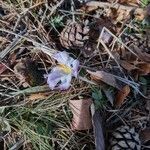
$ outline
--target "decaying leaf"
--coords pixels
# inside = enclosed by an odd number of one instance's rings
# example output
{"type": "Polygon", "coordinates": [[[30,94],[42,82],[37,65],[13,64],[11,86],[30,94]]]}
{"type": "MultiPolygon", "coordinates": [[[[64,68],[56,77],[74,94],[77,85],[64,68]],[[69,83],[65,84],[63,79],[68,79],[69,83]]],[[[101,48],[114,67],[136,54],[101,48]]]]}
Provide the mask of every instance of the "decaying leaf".
{"type": "Polygon", "coordinates": [[[123,103],[125,99],[129,94],[130,93],[130,89],[129,85],[125,85],[122,89],[122,90],[119,91],[116,96],[115,101],[115,105],[116,107],[120,107],[123,103]]]}
{"type": "Polygon", "coordinates": [[[146,53],[147,52],[142,52],[141,49],[134,45],[130,46],[132,47],[134,52],[137,54],[138,58],[145,62],[146,62],[150,63],[150,54],[146,53]]]}
{"type": "MultiPolygon", "coordinates": [[[[150,114],[150,100],[147,100],[146,103],[146,109],[150,114]]],[[[147,97],[150,99],[150,96],[147,97]]]]}
{"type": "MultiPolygon", "coordinates": [[[[90,1],[86,3],[85,6],[84,6],[80,9],[86,12],[89,12],[95,10],[99,8],[103,8],[108,9],[106,8],[111,9],[109,8],[117,9],[118,17],[120,17],[119,11],[120,12],[124,15],[125,15],[125,16],[121,16],[122,19],[122,17],[124,18],[129,15],[130,12],[134,10],[134,12],[133,13],[136,18],[141,20],[142,19],[144,18],[144,10],[141,8],[136,7],[134,6],[130,6],[124,5],[117,3],[111,4],[113,3],[105,2],[94,1],[90,1]]],[[[130,4],[132,2],[129,0],[130,4]]]]}
{"type": "Polygon", "coordinates": [[[120,62],[121,66],[127,70],[127,71],[131,72],[132,71],[137,71],[135,72],[139,75],[146,75],[150,73],[150,64],[145,62],[138,62],[136,61],[132,63],[127,62],[127,61],[122,60],[118,61],[120,62]]]}
{"type": "Polygon", "coordinates": [[[9,122],[4,118],[0,118],[0,137],[3,136],[5,136],[7,133],[11,132],[11,128],[9,122]]]}
{"type": "Polygon", "coordinates": [[[98,71],[94,72],[87,70],[87,71],[91,76],[93,79],[99,81],[97,80],[101,81],[105,82],[105,83],[114,87],[118,89],[120,89],[120,87],[116,81],[116,79],[113,75],[113,74],[108,73],[104,71],[98,71]]]}
{"type": "Polygon", "coordinates": [[[90,99],[83,99],[79,100],[70,100],[69,103],[71,109],[73,114],[72,122],[71,126],[72,130],[87,130],[92,128],[92,121],[90,113],[90,105],[92,104],[92,100],[90,99]]]}
{"type": "Polygon", "coordinates": [[[122,4],[126,4],[136,6],[138,6],[138,0],[119,0],[118,2],[122,4]]]}
{"type": "Polygon", "coordinates": [[[114,103],[114,93],[113,89],[107,86],[103,86],[102,88],[104,92],[107,99],[111,104],[112,106],[114,103]]]}
{"type": "Polygon", "coordinates": [[[147,129],[142,130],[140,134],[140,138],[143,143],[144,143],[150,140],[150,128],[145,128],[147,129]]]}
{"type": "Polygon", "coordinates": [[[126,61],[122,60],[119,61],[122,67],[128,71],[132,71],[133,70],[138,68],[134,65],[126,61]]]}
{"type": "Polygon", "coordinates": [[[42,73],[38,70],[37,64],[33,61],[31,59],[27,58],[28,59],[23,59],[21,60],[15,65],[14,70],[17,75],[17,76],[20,80],[24,87],[31,86],[33,86],[41,84],[43,81],[43,77],[42,73]]]}
{"type": "Polygon", "coordinates": [[[144,24],[149,26],[150,24],[150,4],[149,4],[146,9],[145,12],[145,17],[143,21],[144,24]]]}
{"type": "Polygon", "coordinates": [[[150,63],[141,63],[137,64],[138,71],[137,69],[139,75],[146,75],[150,73],[150,63]]]}
{"type": "Polygon", "coordinates": [[[1,74],[8,68],[6,66],[1,63],[0,64],[0,74],[1,74]]]}
{"type": "Polygon", "coordinates": [[[47,98],[47,94],[43,93],[34,93],[36,94],[31,94],[28,98],[28,100],[33,101],[39,100],[42,99],[46,99],[47,98]]]}
{"type": "Polygon", "coordinates": [[[103,131],[102,124],[102,120],[99,110],[95,110],[94,104],[92,104],[91,107],[92,120],[94,132],[95,140],[95,144],[96,150],[105,150],[105,145],[103,131]]]}

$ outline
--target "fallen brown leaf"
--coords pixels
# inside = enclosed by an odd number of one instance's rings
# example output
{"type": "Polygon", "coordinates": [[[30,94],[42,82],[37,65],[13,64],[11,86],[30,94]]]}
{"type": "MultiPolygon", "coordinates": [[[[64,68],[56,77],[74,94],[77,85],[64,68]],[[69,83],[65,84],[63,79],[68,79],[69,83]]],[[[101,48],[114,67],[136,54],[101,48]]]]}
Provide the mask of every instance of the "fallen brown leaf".
{"type": "Polygon", "coordinates": [[[122,60],[119,61],[121,66],[128,71],[132,71],[133,70],[138,68],[134,65],[126,61],[122,60]]]}
{"type": "Polygon", "coordinates": [[[136,70],[136,74],[139,75],[148,75],[146,74],[150,73],[150,64],[145,62],[138,62],[136,61],[132,63],[127,62],[127,61],[122,60],[118,61],[120,62],[121,66],[125,69],[130,72],[134,70],[135,72],[136,70]]]}
{"type": "Polygon", "coordinates": [[[28,98],[28,100],[33,101],[42,99],[46,99],[47,98],[47,94],[43,93],[38,93],[34,94],[31,94],[28,98]]]}
{"type": "Polygon", "coordinates": [[[25,59],[21,59],[14,67],[14,72],[15,72],[17,76],[20,81],[20,82],[24,87],[33,86],[39,85],[42,84],[43,80],[43,76],[41,72],[41,71],[38,70],[38,67],[36,62],[29,58],[23,58],[25,59]]]}
{"type": "Polygon", "coordinates": [[[149,20],[150,18],[149,19],[150,15],[150,4],[146,7],[145,14],[145,18],[149,20]]]}
{"type": "Polygon", "coordinates": [[[91,106],[91,110],[93,125],[94,134],[95,138],[95,144],[96,150],[105,150],[105,145],[103,131],[102,122],[102,118],[99,110],[95,110],[94,105],[93,103],[91,106]]]}
{"type": "Polygon", "coordinates": [[[6,66],[1,63],[0,64],[0,74],[1,74],[8,68],[6,66]]]}
{"type": "Polygon", "coordinates": [[[140,138],[143,143],[144,143],[150,140],[150,128],[147,128],[143,130],[140,132],[140,138]]]}
{"type": "Polygon", "coordinates": [[[150,63],[150,54],[146,53],[147,52],[142,52],[141,49],[134,45],[130,46],[132,47],[134,52],[137,54],[138,58],[145,62],[146,62],[150,63]]]}
{"type": "Polygon", "coordinates": [[[149,113],[150,115],[150,96],[148,96],[149,100],[146,100],[146,109],[149,113]]]}
{"type": "Polygon", "coordinates": [[[113,74],[108,73],[104,71],[98,71],[94,72],[87,70],[87,71],[91,76],[93,79],[98,81],[99,80],[105,82],[105,83],[114,87],[118,89],[120,89],[120,87],[116,81],[116,79],[113,75],[113,74]]]}
{"type": "Polygon", "coordinates": [[[118,3],[130,5],[134,6],[138,6],[138,0],[119,0],[118,3]]]}
{"type": "Polygon", "coordinates": [[[108,86],[102,86],[102,88],[108,101],[111,103],[112,106],[114,102],[114,92],[111,91],[108,86]]]}
{"type": "MultiPolygon", "coordinates": [[[[81,9],[82,12],[82,10],[85,11],[87,13],[91,11],[95,10],[99,8],[103,8],[107,9],[108,7],[108,9],[113,8],[118,10],[118,12],[122,12],[124,12],[124,15],[126,10],[126,17],[129,13],[130,12],[134,10],[134,12],[133,13],[136,18],[141,20],[142,19],[144,18],[144,10],[141,8],[136,7],[138,6],[130,6],[124,5],[117,3],[111,4],[113,3],[107,2],[91,1],[87,2],[81,9]]],[[[130,1],[132,0],[127,0],[130,1]]],[[[119,17],[119,13],[118,14],[119,17]]]]}
{"type": "Polygon", "coordinates": [[[130,89],[129,85],[127,85],[123,87],[122,90],[118,91],[118,92],[115,99],[115,105],[116,107],[120,107],[123,103],[125,99],[129,94],[130,93],[130,89]]]}
{"type": "Polygon", "coordinates": [[[70,107],[72,111],[73,115],[71,126],[72,130],[87,130],[92,128],[92,121],[90,113],[90,105],[92,104],[92,100],[90,99],[83,99],[79,100],[70,100],[69,103],[70,107]]]}
{"type": "Polygon", "coordinates": [[[150,63],[139,63],[138,65],[137,63],[137,68],[140,68],[138,70],[138,74],[141,75],[146,75],[150,73],[150,63]]]}

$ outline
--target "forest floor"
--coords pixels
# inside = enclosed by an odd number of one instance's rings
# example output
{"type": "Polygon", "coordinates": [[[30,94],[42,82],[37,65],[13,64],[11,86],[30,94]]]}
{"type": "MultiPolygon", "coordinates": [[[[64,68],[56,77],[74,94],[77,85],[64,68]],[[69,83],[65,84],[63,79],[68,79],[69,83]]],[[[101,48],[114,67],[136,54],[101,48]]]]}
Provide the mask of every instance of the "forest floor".
{"type": "MultiPolygon", "coordinates": [[[[39,150],[47,150],[51,149],[60,150],[94,150],[96,146],[95,142],[97,138],[101,138],[101,141],[105,141],[101,146],[101,150],[106,149],[112,149],[111,144],[108,145],[112,134],[116,128],[126,126],[134,128],[139,137],[141,149],[150,149],[150,9],[149,0],[102,0],[102,1],[66,0],[0,0],[0,115],[0,146],[2,149],[19,150],[39,150]],[[67,75],[66,81],[58,81],[54,90],[51,86],[53,81],[48,81],[54,69],[58,67],[68,75],[71,69],[55,60],[54,55],[56,54],[68,55],[69,59],[75,60],[80,63],[77,77],[71,74],[71,81],[66,89],[59,89],[58,83],[61,85],[69,80],[67,75]],[[93,132],[91,119],[93,123],[93,128],[96,121],[89,110],[92,110],[91,103],[95,106],[94,111],[99,111],[101,120],[101,125],[98,126],[101,137],[95,137],[100,134],[93,132]],[[79,107],[78,113],[81,115],[77,116],[71,106],[73,104],[79,107]]],[[[126,139],[127,144],[129,139],[126,139]]]]}

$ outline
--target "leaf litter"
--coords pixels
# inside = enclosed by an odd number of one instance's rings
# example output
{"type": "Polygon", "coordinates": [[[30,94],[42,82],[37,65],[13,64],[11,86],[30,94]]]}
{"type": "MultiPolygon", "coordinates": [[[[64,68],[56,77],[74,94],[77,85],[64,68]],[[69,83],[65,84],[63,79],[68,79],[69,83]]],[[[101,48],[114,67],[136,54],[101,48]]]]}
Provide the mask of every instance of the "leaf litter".
{"type": "MultiPolygon", "coordinates": [[[[0,42],[1,46],[0,51],[0,97],[1,121],[9,128],[9,132],[5,132],[5,128],[1,129],[3,145],[9,149],[17,148],[26,149],[64,149],[68,150],[79,149],[95,149],[99,150],[108,149],[107,145],[113,146],[109,144],[110,137],[109,133],[125,124],[135,128],[138,132],[142,143],[141,148],[146,150],[149,132],[146,132],[149,127],[149,111],[148,107],[150,87],[150,81],[149,77],[150,73],[150,42],[149,32],[150,18],[148,0],[120,0],[116,2],[108,0],[100,1],[92,1],[72,0],[68,1],[60,0],[45,1],[33,0],[22,1],[0,0],[0,42]],[[48,83],[55,86],[62,85],[66,88],[49,88],[47,84],[47,78],[54,71],[53,77],[48,83]],[[54,55],[60,55],[65,50],[65,54],[56,63],[54,55]],[[61,80],[56,77],[61,73],[61,80]],[[81,63],[75,65],[74,60],[81,63]],[[78,69],[73,67],[79,65],[78,69]],[[73,76],[77,78],[69,78],[73,76]],[[74,110],[72,106],[76,106],[74,110]]],[[[125,139],[130,147],[129,138],[125,139]]]]}

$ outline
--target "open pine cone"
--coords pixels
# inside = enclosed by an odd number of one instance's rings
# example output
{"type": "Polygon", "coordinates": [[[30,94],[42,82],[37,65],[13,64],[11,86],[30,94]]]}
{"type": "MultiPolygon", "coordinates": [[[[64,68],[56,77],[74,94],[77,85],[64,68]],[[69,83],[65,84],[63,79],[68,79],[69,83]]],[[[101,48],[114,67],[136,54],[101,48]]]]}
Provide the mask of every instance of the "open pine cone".
{"type": "Polygon", "coordinates": [[[138,133],[136,133],[134,128],[130,128],[129,126],[122,126],[118,128],[112,133],[112,136],[110,140],[110,146],[109,150],[140,150],[141,148],[140,140],[139,137],[138,133]]]}
{"type": "Polygon", "coordinates": [[[60,41],[63,47],[67,48],[68,49],[72,49],[76,50],[84,47],[84,43],[89,39],[89,34],[88,36],[89,30],[88,26],[86,26],[86,25],[75,22],[73,22],[69,21],[68,23],[61,33],[60,37],[60,41]]]}
{"type": "MultiPolygon", "coordinates": [[[[63,47],[67,49],[78,50],[78,52],[81,52],[84,56],[85,57],[89,57],[93,55],[96,51],[96,49],[97,41],[103,28],[104,27],[105,27],[111,30],[112,26],[113,27],[111,22],[106,18],[107,19],[100,19],[97,21],[96,21],[89,23],[89,19],[82,23],[74,22],[72,22],[70,21],[66,26],[61,33],[60,37],[60,41],[63,47]]],[[[102,38],[104,42],[105,43],[109,43],[111,38],[111,35],[108,33],[104,32],[104,34],[102,38]]]]}

